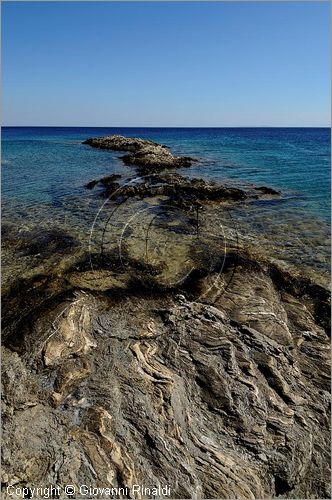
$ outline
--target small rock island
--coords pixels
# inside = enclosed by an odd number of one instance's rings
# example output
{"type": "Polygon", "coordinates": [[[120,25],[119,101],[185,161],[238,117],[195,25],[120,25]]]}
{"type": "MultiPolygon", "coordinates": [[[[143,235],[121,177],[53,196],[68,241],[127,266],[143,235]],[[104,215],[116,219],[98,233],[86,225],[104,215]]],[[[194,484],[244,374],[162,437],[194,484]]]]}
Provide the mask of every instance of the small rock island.
{"type": "Polygon", "coordinates": [[[168,147],[151,141],[138,138],[129,138],[118,135],[97,138],[90,138],[82,142],[96,148],[117,151],[126,151],[129,153],[120,157],[126,165],[133,165],[150,172],[167,168],[171,168],[190,167],[195,159],[185,156],[173,156],[168,147]]]}

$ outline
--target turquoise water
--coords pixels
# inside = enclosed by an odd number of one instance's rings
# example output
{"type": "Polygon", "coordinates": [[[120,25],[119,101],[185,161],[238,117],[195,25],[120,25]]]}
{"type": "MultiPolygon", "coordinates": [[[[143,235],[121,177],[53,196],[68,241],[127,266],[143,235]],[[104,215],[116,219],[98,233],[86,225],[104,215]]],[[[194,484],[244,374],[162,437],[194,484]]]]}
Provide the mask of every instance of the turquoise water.
{"type": "Polygon", "coordinates": [[[132,170],[125,168],[118,159],[119,153],[96,150],[80,143],[88,137],[118,133],[125,135],[148,138],[168,145],[177,153],[199,157],[203,160],[191,168],[185,170],[185,174],[216,179],[221,181],[230,180],[240,182],[271,186],[283,191],[285,203],[300,215],[302,211],[328,223],[330,216],[330,130],[326,128],[264,128],[178,129],[88,128],[2,128],[2,188],[3,204],[9,199],[20,204],[47,203],[56,204],[64,197],[86,193],[83,188],[84,184],[90,180],[119,170],[125,175],[132,175],[132,170]]]}
{"type": "Polygon", "coordinates": [[[94,219],[103,201],[92,191],[85,190],[84,185],[89,181],[114,172],[122,174],[124,179],[136,175],[133,167],[125,167],[119,157],[122,153],[98,150],[81,143],[87,137],[117,134],[147,138],[170,146],[174,153],[197,157],[201,161],[179,172],[185,175],[212,179],[223,182],[245,186],[249,184],[271,186],[281,191],[281,198],[252,200],[233,207],[233,219],[236,223],[242,243],[248,238],[260,249],[265,248],[272,257],[295,266],[302,270],[315,270],[325,281],[329,280],[330,238],[330,130],[326,128],[222,128],[218,129],[96,128],[2,128],[2,221],[11,223],[19,231],[29,231],[35,227],[46,228],[52,225],[68,229],[86,245],[94,219]]]}

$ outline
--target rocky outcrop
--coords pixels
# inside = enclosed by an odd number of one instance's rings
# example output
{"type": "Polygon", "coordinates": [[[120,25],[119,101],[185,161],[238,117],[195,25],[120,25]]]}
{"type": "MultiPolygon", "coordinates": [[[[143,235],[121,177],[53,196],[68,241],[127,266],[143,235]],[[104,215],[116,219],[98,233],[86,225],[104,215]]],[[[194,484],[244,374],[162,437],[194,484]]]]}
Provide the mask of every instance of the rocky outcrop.
{"type": "Polygon", "coordinates": [[[153,148],[155,147],[167,149],[166,146],[161,146],[153,141],[137,138],[133,138],[116,135],[103,137],[91,138],[86,139],[83,143],[99,149],[105,149],[117,151],[123,151],[136,152],[145,147],[149,147],[153,148]]]}
{"type": "Polygon", "coordinates": [[[86,139],[83,143],[101,149],[105,149],[117,151],[127,151],[130,153],[121,157],[126,165],[132,165],[138,167],[140,173],[148,173],[155,171],[172,168],[189,167],[195,160],[192,158],[184,156],[173,156],[167,147],[148,140],[113,135],[113,136],[86,139]]]}
{"type": "Polygon", "coordinates": [[[161,196],[166,196],[170,199],[180,202],[191,201],[208,201],[243,200],[249,195],[243,190],[238,188],[222,185],[215,182],[194,178],[192,179],[186,178],[178,174],[155,174],[151,176],[148,175],[143,177],[140,182],[133,182],[122,185],[114,181],[118,176],[113,175],[97,180],[93,180],[86,185],[86,188],[92,189],[96,186],[103,186],[101,193],[103,197],[112,197],[113,199],[124,198],[137,197],[141,198],[161,196]]]}
{"type": "Polygon", "coordinates": [[[221,282],[227,279],[227,269],[212,292],[209,283],[217,280],[213,273],[198,282],[203,300],[189,300],[193,289],[160,293],[129,286],[117,297],[111,287],[106,295],[73,289],[66,298],[58,292],[46,308],[43,301],[24,318],[25,333],[19,324],[5,339],[2,356],[3,410],[3,471],[2,488],[5,499],[8,483],[32,488],[34,484],[73,484],[78,492],[81,484],[132,488],[134,484],[170,486],[172,498],[329,498],[329,338],[310,313],[309,302],[285,290],[281,282],[274,281],[265,265],[253,264],[243,256],[226,293],[221,282]]]}
{"type": "Polygon", "coordinates": [[[148,146],[141,149],[134,153],[128,154],[121,157],[125,164],[139,167],[139,171],[142,173],[148,173],[155,170],[170,169],[185,167],[190,167],[194,160],[193,158],[184,156],[182,157],[174,156],[166,149],[162,146],[157,146],[152,148],[148,146]]]}
{"type": "MultiPolygon", "coordinates": [[[[55,228],[15,231],[15,226],[3,226],[3,245],[13,260],[24,259],[24,269],[3,288],[2,311],[2,498],[21,498],[7,487],[27,488],[25,497],[32,497],[32,487],[54,485],[60,488],[59,498],[65,498],[64,485],[73,485],[75,498],[81,498],[80,486],[127,489],[116,498],[152,498],[160,495],[134,493],[134,484],[149,488],[169,486],[168,498],[241,498],[330,498],[330,337],[330,295],[327,289],[247,243],[239,243],[233,219],[226,218],[231,204],[245,208],[245,199],[277,195],[262,186],[249,192],[175,174],[160,173],[125,183],[116,173],[86,185],[89,190],[97,186],[107,198],[100,223],[95,219],[87,253],[69,233],[55,228]]],[[[167,149],[146,141],[113,137],[93,140],[96,147],[126,148],[133,156],[148,148],[167,149]]],[[[84,498],[96,498],[96,494],[84,492],[84,498]]]]}

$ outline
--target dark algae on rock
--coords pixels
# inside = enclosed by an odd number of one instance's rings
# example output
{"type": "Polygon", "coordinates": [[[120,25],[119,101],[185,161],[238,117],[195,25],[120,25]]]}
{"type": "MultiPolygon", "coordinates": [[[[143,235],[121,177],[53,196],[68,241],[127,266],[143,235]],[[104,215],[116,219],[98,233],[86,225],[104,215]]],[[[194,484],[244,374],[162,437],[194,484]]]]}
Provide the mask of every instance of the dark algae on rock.
{"type": "Polygon", "coordinates": [[[159,174],[145,175],[136,182],[132,182],[122,185],[112,181],[119,176],[113,175],[89,182],[86,186],[87,189],[92,189],[96,186],[102,186],[101,196],[106,197],[110,197],[115,200],[124,197],[128,198],[132,197],[147,198],[152,198],[158,196],[165,196],[175,202],[211,200],[212,201],[241,200],[247,198],[248,194],[244,190],[237,188],[218,184],[214,182],[201,179],[189,179],[175,173],[171,174],[159,174]]]}
{"type": "MultiPolygon", "coordinates": [[[[226,218],[229,208],[260,196],[277,195],[262,187],[249,191],[167,172],[155,173],[152,159],[151,172],[132,184],[115,174],[88,183],[86,193],[92,196],[98,188],[103,195],[102,225],[93,225],[99,239],[91,239],[89,249],[80,246],[76,238],[58,229],[25,231],[17,235],[9,225],[3,232],[3,244],[16,258],[33,259],[20,278],[6,281],[3,291],[2,378],[2,498],[16,498],[8,494],[8,485],[31,488],[37,485],[73,486],[79,499],[81,484],[107,488],[128,488],[130,499],[135,485],[170,487],[169,498],[227,498],[242,499],[285,498],[330,498],[330,349],[329,326],[330,294],[325,287],[238,239],[232,218],[226,218]],[[218,232],[215,211],[224,216],[222,239],[218,232]]],[[[113,137],[85,141],[92,146],[143,154],[145,147],[169,150],[149,141],[113,137]]],[[[89,492],[84,498],[96,498],[89,492]]]]}

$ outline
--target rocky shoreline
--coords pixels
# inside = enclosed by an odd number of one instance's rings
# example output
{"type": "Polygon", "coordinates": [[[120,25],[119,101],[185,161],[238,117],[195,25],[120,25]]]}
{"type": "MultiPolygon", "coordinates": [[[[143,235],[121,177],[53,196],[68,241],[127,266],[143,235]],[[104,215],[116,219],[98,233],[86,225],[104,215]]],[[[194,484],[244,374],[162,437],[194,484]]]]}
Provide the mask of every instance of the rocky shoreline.
{"type": "Polygon", "coordinates": [[[170,486],[172,498],[330,498],[330,412],[330,291],[303,274],[296,274],[264,254],[238,240],[233,219],[228,216],[228,207],[255,199],[280,199],[280,193],[262,185],[247,190],[178,175],[175,169],[193,164],[193,158],[173,156],[167,147],[145,140],[115,136],[86,140],[85,145],[129,153],[121,158],[141,176],[126,183],[118,173],[90,181],[86,190],[105,200],[99,224],[95,220],[88,252],[72,235],[49,229],[47,233],[16,234],[6,227],[2,238],[16,257],[38,254],[39,265],[3,289],[2,380],[3,460],[2,494],[5,499],[8,484],[31,488],[35,485],[74,485],[89,484],[103,487],[170,486]],[[216,212],[222,220],[222,229],[217,228],[216,212]]]}

